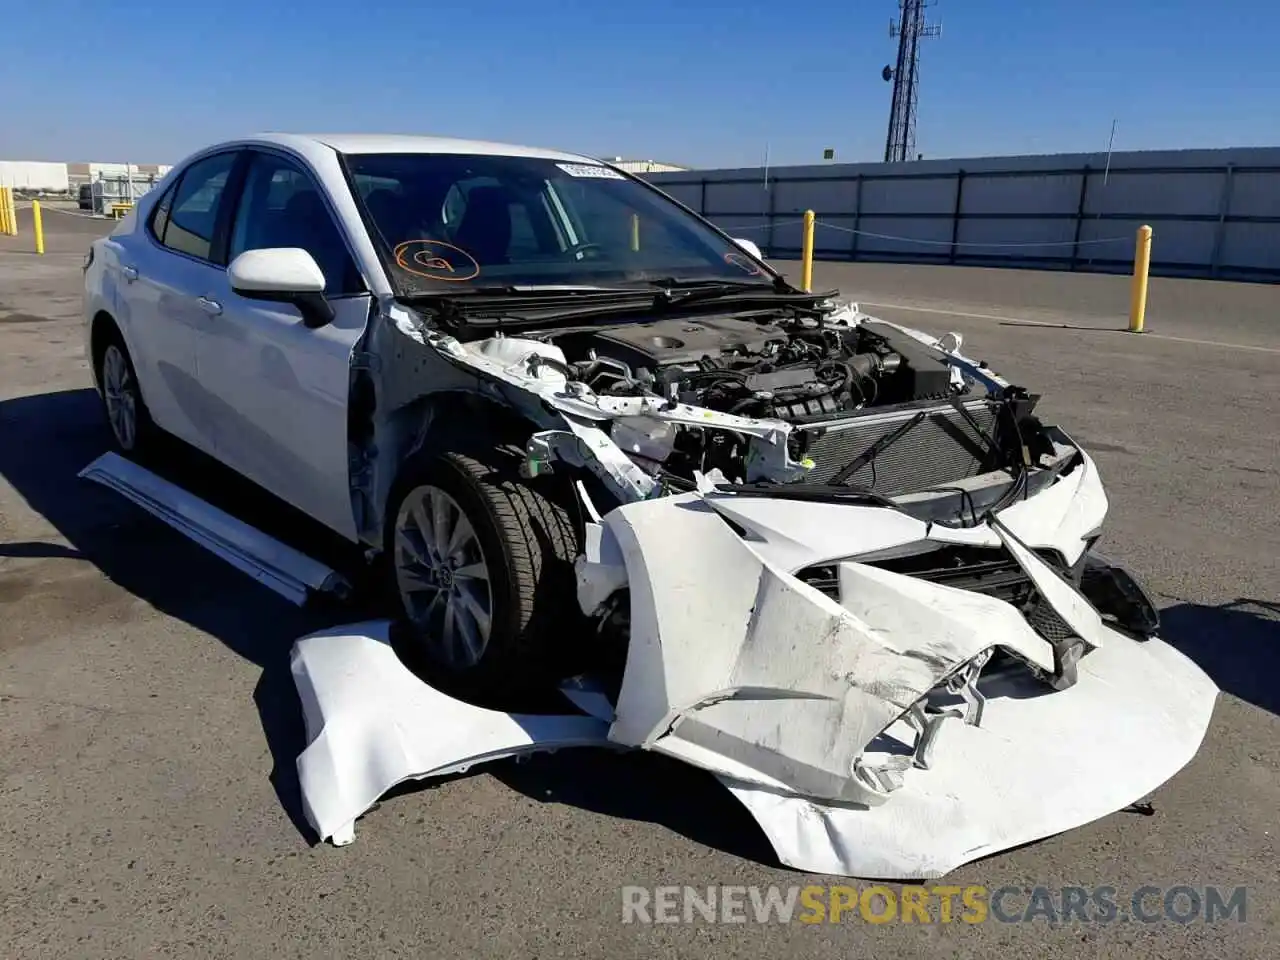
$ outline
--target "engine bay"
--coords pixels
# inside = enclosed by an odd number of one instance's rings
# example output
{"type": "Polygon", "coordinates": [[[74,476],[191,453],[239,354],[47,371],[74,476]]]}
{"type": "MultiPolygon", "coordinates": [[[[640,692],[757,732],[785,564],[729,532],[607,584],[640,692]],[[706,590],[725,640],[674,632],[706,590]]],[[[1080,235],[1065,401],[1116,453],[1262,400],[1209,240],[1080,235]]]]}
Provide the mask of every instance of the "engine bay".
{"type": "Polygon", "coordinates": [[[824,324],[810,320],[785,321],[714,317],[672,318],[575,330],[548,337],[565,355],[574,379],[584,382],[600,395],[651,395],[736,415],[804,423],[845,416],[857,410],[947,397],[951,392],[951,373],[941,355],[887,324],[865,323],[854,326],[824,324]]]}
{"type": "MultiPolygon", "coordinates": [[[[500,331],[507,317],[458,312],[445,320],[466,335],[465,353],[513,368],[576,403],[584,402],[605,415],[577,428],[602,433],[589,439],[570,431],[553,442],[565,445],[554,455],[544,438],[531,447],[530,463],[542,464],[563,455],[580,466],[584,438],[594,450],[613,449],[610,496],[626,499],[699,488],[701,484],[766,484],[773,495],[801,495],[842,496],[854,491],[883,498],[954,488],[955,483],[1004,470],[1017,496],[1028,474],[1055,450],[1033,412],[1039,397],[981,372],[985,368],[901,327],[862,315],[834,317],[826,311],[765,309],[646,315],[622,323],[606,315],[600,323],[562,325],[575,311],[531,313],[515,338],[500,331]]],[[[959,494],[972,514],[976,503],[966,490],[959,494]]],[[[588,315],[598,308],[588,304],[575,312],[588,315]]]]}

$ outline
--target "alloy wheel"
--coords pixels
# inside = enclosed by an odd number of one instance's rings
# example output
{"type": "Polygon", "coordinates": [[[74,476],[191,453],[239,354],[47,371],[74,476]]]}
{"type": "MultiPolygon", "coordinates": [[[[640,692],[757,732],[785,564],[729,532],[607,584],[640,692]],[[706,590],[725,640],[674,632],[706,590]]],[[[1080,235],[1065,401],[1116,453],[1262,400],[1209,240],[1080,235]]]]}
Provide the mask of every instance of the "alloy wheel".
{"type": "Polygon", "coordinates": [[[454,669],[473,667],[480,661],[488,644],[493,613],[493,594],[487,562],[476,532],[457,501],[445,491],[432,485],[421,485],[408,492],[396,516],[394,558],[396,582],[405,612],[427,644],[434,659],[454,669]]]}
{"type": "Polygon", "coordinates": [[[117,345],[111,343],[105,350],[102,362],[102,377],[104,398],[108,420],[115,438],[120,447],[127,451],[134,449],[137,441],[138,426],[137,421],[138,399],[136,383],[123,353],[117,345]]]}

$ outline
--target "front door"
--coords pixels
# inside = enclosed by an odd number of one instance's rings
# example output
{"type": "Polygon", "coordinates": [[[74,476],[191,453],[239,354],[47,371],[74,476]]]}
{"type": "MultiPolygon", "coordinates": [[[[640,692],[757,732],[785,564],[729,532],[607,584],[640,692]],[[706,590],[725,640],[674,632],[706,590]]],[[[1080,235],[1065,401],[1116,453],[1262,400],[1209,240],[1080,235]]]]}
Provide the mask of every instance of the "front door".
{"type": "Polygon", "coordinates": [[[243,298],[232,291],[225,272],[208,298],[217,305],[218,315],[205,327],[197,346],[197,365],[204,387],[229,401],[215,427],[214,441],[218,458],[274,494],[347,537],[357,539],[349,489],[347,415],[351,353],[366,324],[372,302],[322,191],[295,161],[273,152],[253,153],[230,230],[227,263],[246,250],[297,246],[310,252],[326,276],[326,296],[337,314],[333,322],[315,330],[306,327],[296,306],[243,298]]]}

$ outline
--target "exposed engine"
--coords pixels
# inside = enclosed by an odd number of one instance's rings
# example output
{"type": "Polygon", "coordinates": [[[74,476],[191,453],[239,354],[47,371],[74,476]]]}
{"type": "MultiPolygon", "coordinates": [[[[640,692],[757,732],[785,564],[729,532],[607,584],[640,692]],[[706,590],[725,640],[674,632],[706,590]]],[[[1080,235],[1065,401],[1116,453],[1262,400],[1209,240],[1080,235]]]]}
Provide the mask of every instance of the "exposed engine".
{"type": "Polygon", "coordinates": [[[864,408],[947,396],[951,376],[940,356],[887,326],[868,323],[853,327],[817,324],[809,320],[783,323],[725,317],[693,319],[676,318],[566,333],[554,339],[570,362],[574,375],[599,393],[628,395],[650,393],[703,407],[744,416],[806,422],[844,414],[864,408]]]}

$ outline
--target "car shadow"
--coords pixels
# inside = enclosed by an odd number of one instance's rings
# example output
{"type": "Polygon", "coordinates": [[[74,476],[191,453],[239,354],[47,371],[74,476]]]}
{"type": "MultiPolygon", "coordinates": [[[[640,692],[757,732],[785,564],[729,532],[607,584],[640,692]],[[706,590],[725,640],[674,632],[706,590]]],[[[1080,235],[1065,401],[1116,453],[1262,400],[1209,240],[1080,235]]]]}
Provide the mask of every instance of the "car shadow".
{"type": "MultiPolygon", "coordinates": [[[[609,818],[654,823],[693,842],[768,867],[791,869],[780,863],[768,839],[746,808],[709,772],[656,753],[592,748],[574,748],[487,763],[473,769],[486,771],[500,783],[538,803],[567,805],[609,818]]],[[[406,781],[390,789],[365,815],[393,799],[439,788],[449,783],[475,774],[471,771],[422,781],[406,781]]]]}
{"type": "MultiPolygon", "coordinates": [[[[305,745],[305,731],[288,661],[293,639],[336,622],[332,611],[299,608],[246,578],[229,565],[115,493],[76,476],[84,466],[108,449],[109,438],[95,391],[86,389],[27,396],[0,402],[0,474],[70,545],[17,542],[0,545],[0,556],[34,558],[78,557],[95,565],[109,579],[153,607],[219,640],[235,653],[263,670],[253,694],[273,761],[272,783],[288,816],[305,836],[312,835],[303,815],[294,760],[305,745]]],[[[275,514],[272,533],[304,542],[317,536],[301,528],[289,533],[297,521],[278,512],[268,495],[245,490],[239,478],[175,441],[163,444],[164,476],[190,489],[223,490],[216,503],[238,516],[262,520],[275,514]]]]}
{"type": "Polygon", "coordinates": [[[607,817],[656,823],[694,842],[740,858],[775,867],[781,866],[770,843],[752,816],[711,773],[666,756],[645,751],[570,750],[531,757],[525,762],[493,767],[494,778],[537,802],[569,805],[607,817]]]}
{"type": "Polygon", "coordinates": [[[1161,637],[1196,662],[1223,691],[1280,716],[1280,644],[1280,603],[1248,598],[1239,598],[1221,605],[1206,605],[1183,602],[1161,610],[1161,637]]]}
{"type": "MultiPolygon", "coordinates": [[[[262,670],[253,697],[273,761],[271,780],[282,807],[302,836],[312,843],[318,841],[303,812],[295,759],[306,746],[305,727],[289,661],[293,641],[309,632],[377,616],[367,589],[352,604],[299,608],[258,584],[114,492],[76,476],[82,468],[109,448],[109,437],[96,392],[85,388],[0,401],[0,474],[70,545],[20,542],[0,545],[0,557],[75,557],[93,563],[106,577],[148,604],[214,638],[262,670]]],[[[583,749],[477,766],[511,788],[540,801],[565,803],[612,817],[656,822],[697,842],[741,856],[776,863],[770,846],[746,810],[709,773],[649,753],[583,749]]],[[[146,464],[174,483],[358,580],[357,557],[335,536],[230,471],[177,441],[163,443],[161,459],[146,464]]],[[[499,705],[504,709],[534,712],[565,712],[566,701],[553,691],[535,702],[499,705]]],[[[447,779],[401,786],[382,799],[435,787],[447,779]]]]}

